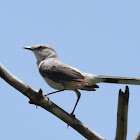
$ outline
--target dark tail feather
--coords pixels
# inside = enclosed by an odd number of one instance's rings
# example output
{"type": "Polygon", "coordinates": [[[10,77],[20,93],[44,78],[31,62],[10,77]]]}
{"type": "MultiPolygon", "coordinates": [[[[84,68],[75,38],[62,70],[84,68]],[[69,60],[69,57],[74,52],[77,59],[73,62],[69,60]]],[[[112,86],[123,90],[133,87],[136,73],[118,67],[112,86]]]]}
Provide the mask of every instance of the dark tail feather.
{"type": "Polygon", "coordinates": [[[139,85],[140,85],[140,79],[134,78],[122,77],[108,76],[100,76],[100,75],[95,78],[99,79],[99,81],[106,83],[112,83],[125,84],[139,85]]]}
{"type": "Polygon", "coordinates": [[[81,90],[92,91],[96,91],[95,87],[96,88],[100,88],[99,87],[98,85],[93,85],[91,86],[86,86],[80,89],[81,90]]]}

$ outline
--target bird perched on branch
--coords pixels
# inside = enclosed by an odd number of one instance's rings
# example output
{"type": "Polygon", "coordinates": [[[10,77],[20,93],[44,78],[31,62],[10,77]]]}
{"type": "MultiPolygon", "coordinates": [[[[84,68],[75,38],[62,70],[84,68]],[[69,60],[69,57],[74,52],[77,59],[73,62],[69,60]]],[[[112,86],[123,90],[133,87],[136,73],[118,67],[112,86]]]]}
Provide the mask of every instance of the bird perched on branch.
{"type": "Polygon", "coordinates": [[[106,83],[110,83],[125,84],[140,85],[140,79],[123,77],[106,76],[89,74],[81,71],[75,68],[68,65],[64,64],[61,62],[59,60],[55,51],[51,46],[43,44],[42,44],[31,47],[25,47],[23,48],[33,51],[37,59],[37,64],[39,71],[41,75],[51,88],[57,89],[57,91],[46,94],[49,95],[58,92],[66,90],[74,90],[77,95],[77,100],[71,114],[73,114],[76,107],[80,98],[81,94],[79,91],[80,90],[93,91],[100,87],[96,84],[101,82],[106,83]]]}

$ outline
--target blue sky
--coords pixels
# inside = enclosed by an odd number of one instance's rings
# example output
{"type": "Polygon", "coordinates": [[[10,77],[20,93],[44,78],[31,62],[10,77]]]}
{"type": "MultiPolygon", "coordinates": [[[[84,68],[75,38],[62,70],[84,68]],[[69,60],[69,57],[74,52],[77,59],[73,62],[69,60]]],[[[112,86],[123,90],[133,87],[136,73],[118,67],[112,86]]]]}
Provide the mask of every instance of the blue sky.
{"type": "MultiPolygon", "coordinates": [[[[39,75],[36,64],[36,60],[32,53],[23,49],[24,46],[32,46],[38,44],[50,44],[56,51],[60,60],[81,70],[90,73],[102,75],[106,75],[132,77],[140,78],[140,67],[139,63],[140,57],[140,0],[134,0],[115,1],[107,0],[90,0],[86,1],[82,0],[73,0],[69,1],[61,0],[39,0],[26,0],[22,1],[14,0],[10,1],[10,0],[1,1],[0,8],[0,37],[1,41],[0,50],[0,62],[10,71],[34,89],[43,88],[44,94],[54,91],[54,89],[50,88],[39,75]]],[[[42,139],[49,139],[54,140],[57,138],[70,140],[72,139],[83,140],[83,137],[70,127],[68,129],[66,124],[48,112],[39,107],[36,109],[35,105],[30,105],[27,98],[6,83],[0,78],[0,100],[0,108],[1,112],[0,119],[0,139],[8,140],[10,139],[19,140],[26,140],[31,139],[35,140],[42,139]]],[[[81,91],[82,95],[75,112],[76,117],[92,129],[108,140],[112,140],[115,136],[116,126],[118,92],[120,88],[124,90],[126,85],[108,84],[99,84],[100,88],[95,92],[91,92],[81,91]]],[[[140,104],[139,100],[140,96],[140,86],[130,86],[130,94],[128,118],[128,140],[133,139],[140,130],[139,124],[140,118],[140,113],[139,108],[140,104]]],[[[72,110],[76,100],[76,94],[72,91],[66,91],[50,96],[50,99],[65,110],[70,113],[72,110]]]]}

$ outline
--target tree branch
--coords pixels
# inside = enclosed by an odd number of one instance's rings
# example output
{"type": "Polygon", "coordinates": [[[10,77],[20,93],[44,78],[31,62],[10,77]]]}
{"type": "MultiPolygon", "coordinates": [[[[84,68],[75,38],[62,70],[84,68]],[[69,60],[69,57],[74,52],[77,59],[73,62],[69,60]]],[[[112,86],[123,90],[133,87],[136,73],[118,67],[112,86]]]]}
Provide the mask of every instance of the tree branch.
{"type": "Polygon", "coordinates": [[[134,139],[135,140],[140,140],[140,131],[134,139]]]}
{"type": "Polygon", "coordinates": [[[47,97],[43,96],[41,88],[38,92],[20,80],[8,71],[5,67],[0,64],[0,77],[2,78],[9,84],[19,91],[24,95],[28,97],[30,99],[29,103],[32,104],[34,104],[43,108],[53,114],[60,119],[69,125],[86,138],[86,139],[91,140],[106,140],[100,136],[89,128],[79,120],[77,119],[73,116],[69,114],[55,104],[47,97]]]}
{"type": "Polygon", "coordinates": [[[121,88],[119,92],[118,102],[118,106],[117,119],[117,127],[115,140],[126,140],[127,134],[127,122],[128,110],[129,94],[129,89],[127,85],[124,94],[121,90],[121,88]]]}

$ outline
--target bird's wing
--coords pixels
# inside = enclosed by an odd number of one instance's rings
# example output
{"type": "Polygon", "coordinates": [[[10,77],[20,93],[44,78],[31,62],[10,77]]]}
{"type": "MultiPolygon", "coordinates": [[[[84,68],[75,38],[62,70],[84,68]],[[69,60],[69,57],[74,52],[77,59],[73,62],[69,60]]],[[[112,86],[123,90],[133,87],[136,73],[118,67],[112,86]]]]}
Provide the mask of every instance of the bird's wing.
{"type": "Polygon", "coordinates": [[[42,64],[39,68],[39,71],[42,76],[52,80],[53,81],[58,83],[62,83],[64,86],[68,87],[72,87],[76,89],[79,89],[91,91],[95,91],[95,88],[98,88],[98,86],[94,84],[93,83],[92,85],[90,80],[85,78],[80,71],[76,70],[76,69],[61,63],[53,63],[53,65],[49,66],[51,65],[47,66],[46,64],[42,64]]]}
{"type": "Polygon", "coordinates": [[[78,81],[76,82],[80,81],[79,82],[85,79],[83,75],[79,72],[74,69],[72,69],[72,68],[65,65],[59,64],[55,64],[50,67],[46,67],[48,66],[42,64],[39,68],[39,71],[41,75],[54,81],[60,83],[71,81],[78,81]]]}

